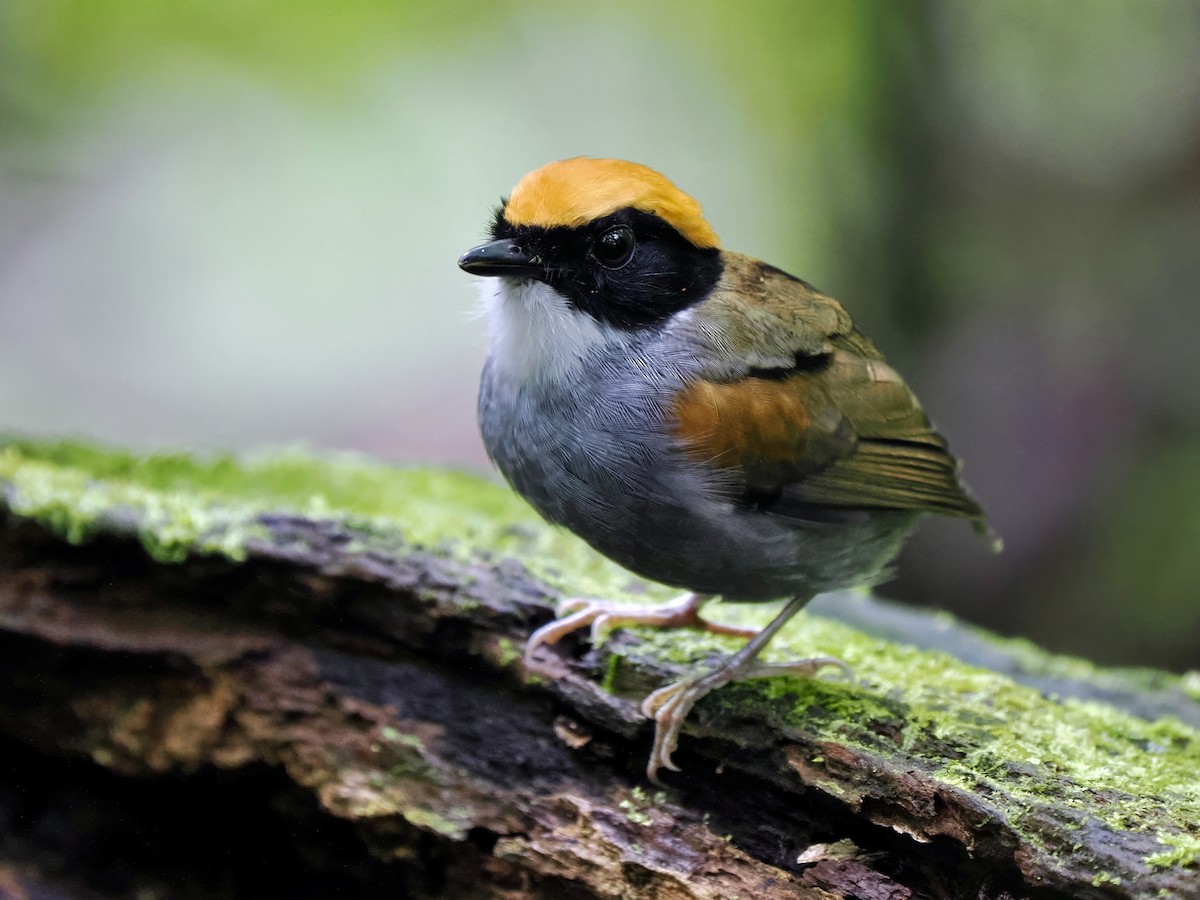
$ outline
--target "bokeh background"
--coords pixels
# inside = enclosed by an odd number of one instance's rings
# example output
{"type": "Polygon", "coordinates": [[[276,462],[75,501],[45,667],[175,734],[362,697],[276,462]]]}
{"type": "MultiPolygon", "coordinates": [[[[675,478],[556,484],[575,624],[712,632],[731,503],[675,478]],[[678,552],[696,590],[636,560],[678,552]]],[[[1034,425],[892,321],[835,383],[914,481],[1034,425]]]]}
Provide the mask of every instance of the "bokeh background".
{"type": "Polygon", "coordinates": [[[136,446],[245,449],[301,442],[402,461],[432,461],[488,470],[474,426],[474,390],[485,348],[471,281],[454,266],[457,255],[482,237],[489,210],[523,173],[549,160],[577,154],[625,156],[657,167],[699,198],[726,246],[770,260],[838,296],[913,384],[961,457],[1008,548],[996,557],[960,523],[930,522],[907,552],[888,594],[944,607],[1003,632],[1110,663],[1200,666],[1200,6],[1185,0],[918,0],[562,4],[399,0],[0,0],[0,431],[87,436],[136,446]]]}

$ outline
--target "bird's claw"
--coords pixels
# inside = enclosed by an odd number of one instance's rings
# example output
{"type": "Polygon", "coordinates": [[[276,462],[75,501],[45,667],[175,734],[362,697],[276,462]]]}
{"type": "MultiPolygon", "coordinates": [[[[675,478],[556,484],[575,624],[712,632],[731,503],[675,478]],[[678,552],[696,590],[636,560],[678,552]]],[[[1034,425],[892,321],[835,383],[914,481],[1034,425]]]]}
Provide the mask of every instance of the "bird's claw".
{"type": "Polygon", "coordinates": [[[697,702],[709,693],[731,682],[784,675],[800,677],[811,676],[824,667],[836,667],[849,682],[855,681],[852,670],[844,661],[831,657],[818,657],[793,662],[765,663],[752,660],[740,665],[726,662],[710,673],[686,678],[655,690],[642,701],[641,713],[655,721],[655,738],[646,771],[648,779],[655,784],[661,784],[657,774],[659,769],[679,771],[672,758],[685,720],[697,702]]]}
{"type": "Polygon", "coordinates": [[[550,674],[558,671],[536,661],[535,653],[541,646],[554,644],[570,633],[588,626],[590,642],[598,647],[607,631],[616,626],[631,624],[641,624],[656,627],[682,627],[701,628],[716,633],[750,637],[755,630],[722,625],[705,620],[698,613],[709,597],[697,594],[685,594],[668,602],[654,605],[635,605],[593,600],[578,597],[565,599],[558,604],[555,619],[535,631],[527,641],[524,658],[525,667],[531,671],[550,674]]]}
{"type": "Polygon", "coordinates": [[[556,609],[556,618],[533,632],[526,642],[523,660],[525,668],[530,671],[545,674],[557,674],[557,668],[538,662],[535,658],[536,653],[541,646],[555,644],[565,636],[584,627],[593,624],[598,614],[592,602],[581,598],[570,598],[561,602],[556,609]]]}
{"type": "Polygon", "coordinates": [[[646,770],[648,778],[653,784],[661,784],[657,773],[660,768],[679,771],[672,758],[677,746],[682,726],[697,701],[710,692],[728,682],[735,674],[724,666],[706,675],[687,678],[658,689],[646,697],[641,705],[642,713],[655,721],[655,734],[653,746],[646,770]]]}

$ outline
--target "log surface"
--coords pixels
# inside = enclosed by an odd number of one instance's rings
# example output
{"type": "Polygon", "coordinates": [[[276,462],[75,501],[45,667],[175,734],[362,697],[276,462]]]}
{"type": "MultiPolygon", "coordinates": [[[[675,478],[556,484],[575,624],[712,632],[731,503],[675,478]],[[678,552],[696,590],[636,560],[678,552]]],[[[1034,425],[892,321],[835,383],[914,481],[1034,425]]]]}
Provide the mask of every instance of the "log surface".
{"type": "MultiPolygon", "coordinates": [[[[137,458],[87,447],[9,442],[0,451],[0,760],[0,897],[273,896],[733,898],[1200,897],[1199,708],[1194,680],[1153,672],[1111,672],[998,639],[942,617],[856,596],[820,598],[779,651],[840,653],[854,665],[859,683],[783,680],[727,687],[698,704],[664,790],[644,783],[651,728],[636,709],[646,691],[734,646],[719,639],[617,632],[598,650],[579,642],[560,648],[564,676],[553,683],[522,671],[520,646],[569,586],[637,594],[627,577],[537,523],[499,487],[447,473],[394,471],[351,460],[137,458]]],[[[729,614],[765,618],[771,611],[734,609],[729,614]]]]}

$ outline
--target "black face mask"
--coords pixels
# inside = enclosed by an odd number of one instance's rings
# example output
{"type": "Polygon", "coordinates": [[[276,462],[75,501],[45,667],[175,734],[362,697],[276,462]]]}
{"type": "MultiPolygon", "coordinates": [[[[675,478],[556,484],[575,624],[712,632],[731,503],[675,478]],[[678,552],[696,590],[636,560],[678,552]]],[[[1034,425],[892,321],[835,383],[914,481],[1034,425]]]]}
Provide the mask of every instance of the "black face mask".
{"type": "Polygon", "coordinates": [[[555,288],[576,308],[603,323],[627,330],[655,327],[679,311],[704,300],[717,285],[724,268],[717,248],[698,248],[658,216],[629,208],[619,210],[582,227],[558,227],[512,226],[499,209],[491,231],[494,239],[510,241],[531,264],[516,275],[538,279],[555,288]]]}

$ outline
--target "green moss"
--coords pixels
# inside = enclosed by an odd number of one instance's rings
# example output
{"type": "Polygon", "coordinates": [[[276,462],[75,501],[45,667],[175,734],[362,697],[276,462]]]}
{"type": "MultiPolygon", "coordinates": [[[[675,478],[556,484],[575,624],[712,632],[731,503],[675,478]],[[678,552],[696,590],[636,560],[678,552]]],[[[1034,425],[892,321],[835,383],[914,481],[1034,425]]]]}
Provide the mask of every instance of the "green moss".
{"type": "Polygon", "coordinates": [[[622,655],[615,653],[609,655],[603,678],[601,684],[605,691],[612,693],[614,692],[622,660],[622,655]]]}
{"type": "MultiPolygon", "coordinates": [[[[753,703],[771,710],[781,725],[878,755],[909,754],[917,765],[944,781],[973,793],[984,791],[1006,821],[1018,830],[1030,809],[1050,805],[1064,809],[1063,821],[1095,817],[1112,829],[1148,832],[1173,848],[1154,860],[1195,860],[1195,846],[1176,834],[1200,819],[1200,733],[1171,717],[1149,722],[1099,702],[1051,699],[998,673],[967,665],[950,655],[883,641],[827,618],[801,612],[764,652],[763,659],[781,661],[833,655],[852,665],[857,681],[852,685],[840,680],[776,678],[731,685],[704,701],[743,709],[753,703]]],[[[705,665],[740,646],[741,641],[694,632],[642,632],[643,641],[629,656],[663,659],[684,665],[705,665]]],[[[1030,670],[1103,680],[1106,673],[1086,661],[1054,657],[1022,641],[1022,664],[1030,670]]],[[[716,618],[738,624],[764,625],[779,607],[715,606],[716,618]]],[[[1180,680],[1166,673],[1145,671],[1138,676],[1147,686],[1162,687],[1180,680]]],[[[845,788],[832,780],[818,786],[840,796],[845,788]]]]}
{"type": "MultiPolygon", "coordinates": [[[[776,660],[831,655],[852,665],[857,681],[779,678],[729,686],[702,702],[739,707],[760,706],[786,728],[821,736],[881,757],[904,754],[912,765],[949,784],[987,794],[999,817],[1020,832],[1032,809],[1054,806],[1061,822],[1096,820],[1113,830],[1131,830],[1156,837],[1165,850],[1146,859],[1149,866],[1193,865],[1200,854],[1194,823],[1200,822],[1200,733],[1172,718],[1148,722],[1097,701],[1056,700],[994,672],[970,666],[949,655],[886,642],[821,616],[801,613],[771,644],[763,658],[776,660]]],[[[345,456],[315,457],[297,450],[245,459],[158,454],[140,457],[79,443],[0,442],[0,502],[77,542],[107,528],[136,534],[155,557],[172,562],[194,552],[240,557],[248,541],[265,535],[259,519],[265,513],[293,513],[341,522],[358,530],[362,546],[423,547],[469,559],[516,557],[550,586],[567,594],[642,602],[671,593],[656,586],[630,593],[631,577],[568,534],[545,526],[505,487],[465,474],[425,469],[396,469],[345,456]]],[[[631,664],[645,659],[707,666],[742,642],[705,633],[637,631],[645,639],[626,652],[631,664]]],[[[1107,673],[1083,661],[1051,656],[1024,642],[1004,642],[1026,670],[1102,682],[1107,673]]],[[[736,624],[765,625],[778,607],[748,604],[714,606],[713,617],[736,624]]],[[[1195,674],[1184,678],[1148,671],[1121,674],[1122,681],[1199,693],[1195,674]]],[[[607,683],[617,687],[624,662],[614,657],[607,662],[607,683]]],[[[520,647],[500,647],[501,665],[516,661],[520,647]]],[[[1032,829],[1025,837],[1040,847],[1042,840],[1032,829]]],[[[827,790],[844,790],[831,778],[827,790]]]]}
{"type": "MultiPolygon", "coordinates": [[[[1104,688],[1154,690],[1162,690],[1176,684],[1187,693],[1187,679],[1159,670],[1129,667],[1105,669],[1087,660],[1074,656],[1050,654],[1026,639],[1004,637],[956,622],[956,627],[966,629],[1004,652],[1024,673],[1088,684],[1098,689],[1104,688]]],[[[1196,694],[1194,699],[1200,699],[1200,694],[1196,694]]]]}
{"type": "Polygon", "coordinates": [[[240,459],[226,454],[200,458],[177,453],[135,454],[104,449],[80,442],[41,442],[0,439],[0,487],[12,511],[46,525],[76,544],[107,528],[133,528],[149,552],[163,562],[175,562],[190,554],[216,554],[242,559],[248,540],[267,536],[257,519],[265,513],[289,513],[339,522],[379,541],[425,547],[453,555],[471,556],[482,548],[494,555],[518,554],[529,562],[535,574],[556,586],[566,587],[566,572],[573,590],[608,595],[626,590],[631,578],[569,535],[541,524],[532,510],[504,486],[469,474],[421,468],[392,468],[347,454],[317,456],[297,449],[240,459]]]}
{"type": "Polygon", "coordinates": [[[1150,856],[1145,859],[1146,864],[1153,868],[1170,868],[1191,866],[1200,861],[1200,835],[1192,834],[1160,832],[1157,836],[1158,842],[1170,849],[1150,856]]]}
{"type": "Polygon", "coordinates": [[[461,840],[474,820],[474,814],[464,815],[461,821],[456,821],[425,807],[409,807],[401,811],[404,818],[414,825],[434,832],[455,840],[461,840]]]}
{"type": "Polygon", "coordinates": [[[420,752],[425,750],[424,742],[416,735],[404,732],[392,726],[385,726],[380,731],[380,737],[388,744],[406,748],[420,752]]]}
{"type": "Polygon", "coordinates": [[[968,666],[950,656],[880,641],[833,621],[803,614],[766,651],[767,660],[833,654],[853,666],[858,685],[785,679],[741,685],[745,697],[776,703],[789,693],[795,700],[784,716],[788,724],[875,753],[894,753],[898,748],[922,761],[942,780],[976,793],[982,789],[1004,805],[1003,814],[1016,828],[1029,808],[1047,804],[1074,809],[1081,817],[1094,816],[1114,830],[1154,831],[1166,821],[1181,829],[1200,819],[1200,733],[1170,717],[1148,722],[1101,703],[1070,700],[1056,702],[995,672],[968,666]]]}
{"type": "Polygon", "coordinates": [[[653,820],[649,815],[639,808],[631,800],[621,800],[618,805],[621,810],[625,813],[627,819],[635,824],[645,827],[653,826],[653,820]]]}
{"type": "Polygon", "coordinates": [[[642,787],[638,786],[629,791],[629,796],[620,800],[617,805],[625,814],[628,821],[643,827],[650,827],[654,825],[654,820],[647,811],[665,802],[665,794],[660,791],[651,796],[642,787]]]}
{"type": "Polygon", "coordinates": [[[1181,679],[1181,685],[1183,689],[1192,700],[1200,701],[1200,671],[1196,670],[1191,670],[1184,674],[1181,679]]]}
{"type": "Polygon", "coordinates": [[[507,668],[523,657],[524,650],[520,645],[510,639],[502,637],[498,642],[499,652],[499,662],[502,667],[507,668]]]}

